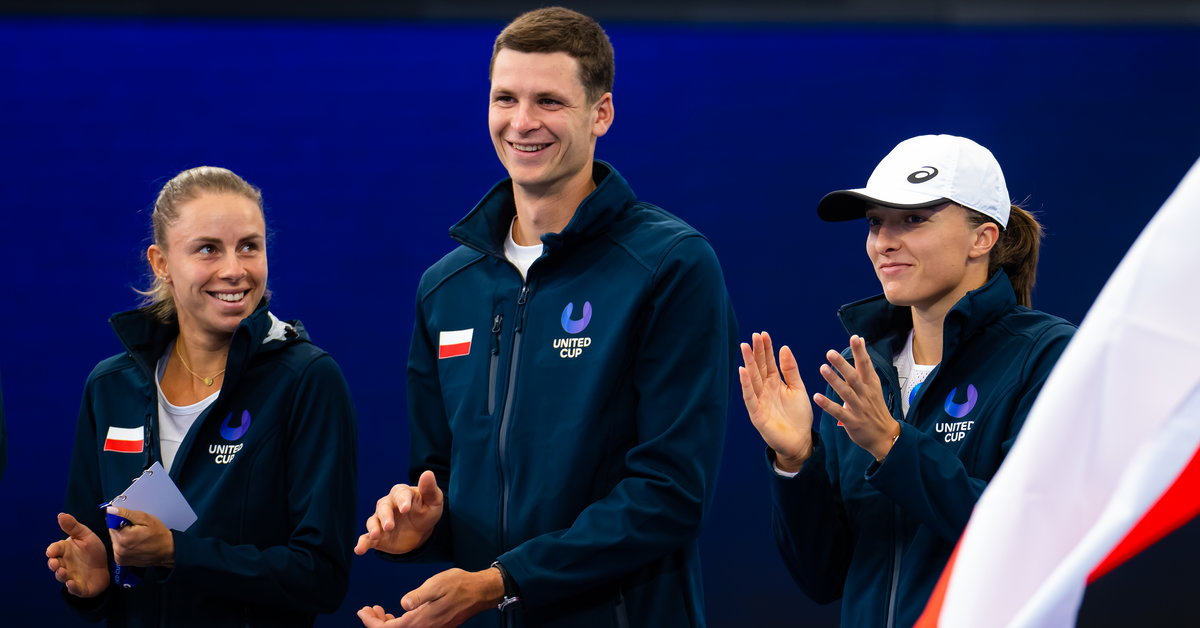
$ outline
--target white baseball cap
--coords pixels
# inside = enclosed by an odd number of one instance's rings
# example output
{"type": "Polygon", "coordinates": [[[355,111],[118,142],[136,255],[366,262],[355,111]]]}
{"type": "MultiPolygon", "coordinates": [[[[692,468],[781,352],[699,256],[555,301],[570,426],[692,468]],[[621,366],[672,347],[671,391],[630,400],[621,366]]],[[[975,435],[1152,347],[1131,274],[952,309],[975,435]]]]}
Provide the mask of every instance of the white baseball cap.
{"type": "Polygon", "coordinates": [[[1010,199],[1000,165],[989,150],[969,139],[950,135],[924,135],[905,140],[896,146],[876,167],[864,188],[836,191],[828,194],[819,202],[818,215],[827,221],[843,221],[862,217],[868,204],[904,209],[912,209],[936,206],[951,201],[989,216],[1006,228],[1010,210],[1010,199]]]}

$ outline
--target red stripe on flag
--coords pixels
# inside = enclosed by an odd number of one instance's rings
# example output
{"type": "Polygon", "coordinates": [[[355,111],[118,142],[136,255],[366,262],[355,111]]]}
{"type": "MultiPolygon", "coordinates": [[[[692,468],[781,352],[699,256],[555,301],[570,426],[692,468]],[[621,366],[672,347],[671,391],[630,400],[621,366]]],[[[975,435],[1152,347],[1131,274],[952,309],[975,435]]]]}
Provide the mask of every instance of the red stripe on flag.
{"type": "Polygon", "coordinates": [[[1106,558],[1093,569],[1087,580],[1090,584],[1127,560],[1180,527],[1200,514],[1200,448],[1173,483],[1133,527],[1123,540],[1116,545],[1106,558]]]}
{"type": "Polygon", "coordinates": [[[923,612],[914,625],[914,628],[937,628],[950,577],[954,567],[961,542],[961,536],[931,595],[923,612]]]}
{"type": "Polygon", "coordinates": [[[469,341],[465,343],[440,345],[439,350],[439,359],[469,355],[471,343],[469,341]]]}
{"type": "Polygon", "coordinates": [[[140,440],[121,440],[108,438],[105,442],[104,451],[111,451],[127,453],[139,453],[143,451],[143,442],[140,440]]]}

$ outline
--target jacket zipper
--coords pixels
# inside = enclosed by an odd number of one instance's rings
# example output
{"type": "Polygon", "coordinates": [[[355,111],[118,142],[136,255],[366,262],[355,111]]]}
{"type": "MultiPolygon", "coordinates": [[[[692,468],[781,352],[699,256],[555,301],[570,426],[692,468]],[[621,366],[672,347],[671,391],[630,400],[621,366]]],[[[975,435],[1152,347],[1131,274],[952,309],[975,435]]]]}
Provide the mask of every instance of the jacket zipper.
{"type": "MultiPolygon", "coordinates": [[[[902,533],[902,519],[899,506],[893,504],[893,566],[888,589],[886,628],[893,628],[895,620],[895,610],[903,548],[901,543],[902,533]]],[[[888,395],[887,406],[894,419],[896,410],[895,395],[895,390],[899,388],[898,383],[890,380],[896,378],[895,369],[893,368],[887,373],[892,376],[889,380],[892,390],[888,395]]],[[[906,419],[902,418],[902,422],[906,419]]]]}
{"type": "MultiPolygon", "coordinates": [[[[156,439],[154,435],[154,416],[148,411],[145,418],[143,433],[143,439],[144,459],[143,470],[147,469],[153,464],[154,460],[152,449],[155,443],[156,439]]],[[[156,398],[155,403],[158,403],[156,398]]]]}
{"type": "Polygon", "coordinates": [[[164,582],[158,589],[156,593],[157,602],[159,609],[159,626],[162,628],[170,628],[167,606],[165,602],[167,589],[170,585],[164,582]]]}
{"type": "Polygon", "coordinates": [[[630,622],[623,593],[618,587],[617,598],[614,609],[617,628],[630,628],[630,622]]]}
{"type": "Polygon", "coordinates": [[[496,380],[499,360],[499,345],[503,316],[499,313],[495,315],[492,330],[492,335],[489,369],[488,382],[487,412],[490,416],[495,410],[496,380]]]}
{"type": "Polygon", "coordinates": [[[886,628],[893,628],[895,617],[895,609],[900,569],[903,551],[900,541],[901,535],[901,522],[899,506],[893,506],[894,540],[894,552],[893,561],[894,561],[889,588],[888,606],[886,628]]]}
{"type": "Polygon", "coordinates": [[[513,403],[520,345],[523,328],[523,315],[524,307],[528,299],[528,284],[523,284],[518,298],[516,320],[513,335],[508,382],[500,422],[498,440],[498,463],[501,486],[500,539],[500,546],[502,550],[507,548],[507,523],[509,486],[508,479],[505,473],[507,449],[507,435],[513,403]]]}
{"type": "MultiPolygon", "coordinates": [[[[893,546],[892,567],[892,581],[888,585],[888,619],[887,628],[892,628],[895,624],[896,600],[896,592],[900,587],[900,559],[903,551],[900,545],[900,535],[905,531],[900,530],[900,506],[892,506],[892,542],[893,546]]],[[[895,393],[888,393],[888,412],[895,412],[895,393]]]]}

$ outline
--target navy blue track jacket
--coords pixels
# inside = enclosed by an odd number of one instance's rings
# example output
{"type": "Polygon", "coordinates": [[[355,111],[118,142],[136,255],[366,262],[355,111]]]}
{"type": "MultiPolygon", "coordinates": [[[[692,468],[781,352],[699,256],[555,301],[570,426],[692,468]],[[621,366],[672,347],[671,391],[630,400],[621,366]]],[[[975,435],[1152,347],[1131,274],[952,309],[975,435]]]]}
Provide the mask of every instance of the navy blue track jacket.
{"type": "MultiPolygon", "coordinates": [[[[912,325],[910,309],[891,306],[881,295],[843,307],[838,313],[848,333],[863,336],[892,415],[901,423],[901,434],[882,463],[853,443],[832,416],[822,412],[813,455],[794,479],[772,474],[774,526],[777,543],[792,575],[804,591],[818,603],[842,599],[841,622],[847,626],[910,626],[917,620],[969,518],[974,505],[1010,449],[1041,387],[1076,329],[1074,325],[1051,315],[1017,305],[1008,277],[1001,269],[982,287],[965,295],[948,313],[943,327],[943,360],[918,389],[905,419],[901,407],[901,387],[891,358],[903,348],[912,325]]],[[[831,389],[824,393],[837,403],[842,402],[831,389]]],[[[842,354],[853,363],[849,348],[842,354]]]]}
{"type": "Polygon", "coordinates": [[[697,538],[715,486],[724,433],[737,328],[715,253],[701,234],[664,210],[637,200],[625,180],[606,163],[593,164],[597,188],[582,203],[563,232],[543,235],[544,253],[529,269],[527,282],[504,256],[503,245],[515,212],[510,181],[499,183],[450,233],[463,244],[430,268],[420,282],[408,373],[411,435],[410,482],[431,468],[447,496],[445,513],[430,541],[405,559],[448,560],[467,570],[483,569],[498,558],[518,588],[522,602],[504,612],[481,614],[469,625],[562,626],[704,626],[704,608],[697,538]]]}
{"type": "MultiPolygon", "coordinates": [[[[138,586],[124,590],[111,585],[99,598],[81,599],[62,591],[69,604],[90,619],[108,618],[110,626],[311,626],[317,613],[338,609],[347,589],[351,551],[355,538],[356,429],[354,411],[344,378],[332,357],[312,344],[300,323],[285,323],[271,316],[264,303],[234,331],[220,395],[196,420],[180,446],[169,473],[199,518],[186,532],[174,531],[175,568],[149,568],[138,586]]],[[[153,461],[159,460],[157,392],[154,376],[156,363],[178,331],[177,325],[159,323],[145,310],[135,310],[113,316],[110,322],[128,351],[98,363],[88,378],[80,411],[65,509],[99,536],[113,557],[103,511],[96,506],[117,496],[153,461]],[[137,428],[146,439],[136,453],[105,446],[110,428],[137,428]]]]}

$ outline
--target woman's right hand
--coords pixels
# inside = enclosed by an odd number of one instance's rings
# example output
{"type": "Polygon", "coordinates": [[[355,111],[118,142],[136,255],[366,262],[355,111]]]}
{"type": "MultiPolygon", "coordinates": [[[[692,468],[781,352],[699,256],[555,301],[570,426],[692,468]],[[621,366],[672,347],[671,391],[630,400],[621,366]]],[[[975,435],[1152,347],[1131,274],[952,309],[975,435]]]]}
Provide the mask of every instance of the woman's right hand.
{"type": "Polygon", "coordinates": [[[782,374],[777,366],[769,333],[753,333],[751,344],[741,343],[740,347],[744,363],[738,370],[744,401],[751,421],[769,447],[775,452],[775,464],[782,471],[795,473],[812,454],[812,436],[813,410],[792,352],[786,345],[780,350],[779,358],[782,374]]]}
{"type": "Polygon", "coordinates": [[[46,552],[48,568],[54,573],[56,580],[65,584],[69,593],[76,596],[86,598],[94,597],[104,592],[110,584],[106,550],[100,538],[85,525],[79,522],[71,514],[61,513],[57,516],[61,530],[68,535],[66,539],[52,543],[48,546],[46,552]]]}

